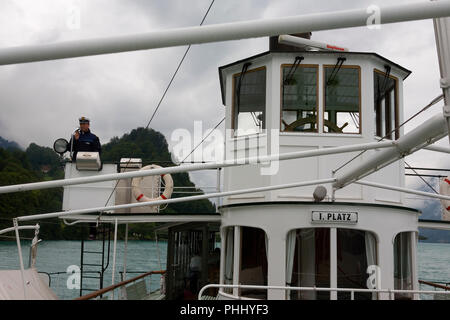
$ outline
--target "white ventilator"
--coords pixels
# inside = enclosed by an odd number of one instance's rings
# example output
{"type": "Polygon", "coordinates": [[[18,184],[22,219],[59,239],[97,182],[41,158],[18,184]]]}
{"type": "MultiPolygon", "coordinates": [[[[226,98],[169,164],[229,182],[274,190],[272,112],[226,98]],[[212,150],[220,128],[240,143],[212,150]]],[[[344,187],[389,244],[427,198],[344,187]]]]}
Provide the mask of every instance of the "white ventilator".
{"type": "MultiPolygon", "coordinates": [[[[173,180],[170,174],[163,174],[161,176],[164,181],[165,185],[164,191],[159,197],[155,198],[150,198],[145,195],[141,188],[142,181],[146,177],[138,177],[132,179],[132,187],[133,195],[136,200],[140,202],[149,202],[153,201],[169,199],[171,197],[173,190],[173,180]]],[[[139,170],[147,170],[161,168],[160,166],[152,164],[153,165],[147,165],[139,170]]]]}
{"type": "MultiPolygon", "coordinates": [[[[449,177],[443,179],[440,184],[440,193],[441,195],[450,196],[450,176],[447,176],[449,177]]],[[[442,207],[443,205],[442,216],[442,220],[450,221],[450,200],[447,200],[441,199],[442,207]]]]}

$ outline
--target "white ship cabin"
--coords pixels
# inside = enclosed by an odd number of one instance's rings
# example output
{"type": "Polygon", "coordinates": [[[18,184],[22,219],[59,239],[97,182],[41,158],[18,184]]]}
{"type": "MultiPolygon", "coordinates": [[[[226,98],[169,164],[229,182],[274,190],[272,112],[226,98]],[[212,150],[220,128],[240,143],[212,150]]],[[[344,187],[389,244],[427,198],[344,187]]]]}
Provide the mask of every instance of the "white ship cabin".
{"type": "MultiPolygon", "coordinates": [[[[331,184],[323,184],[327,191],[318,202],[314,199],[313,192],[325,190],[317,185],[231,196],[224,199],[220,211],[222,216],[221,235],[222,239],[220,284],[269,285],[269,289],[222,288],[219,293],[222,298],[293,299],[350,299],[351,292],[282,290],[270,289],[270,286],[378,289],[418,289],[416,255],[419,210],[404,207],[404,196],[400,193],[353,184],[333,192],[331,184]]],[[[226,109],[226,158],[231,159],[365,143],[386,139],[396,139],[403,134],[402,129],[394,130],[403,120],[403,81],[412,73],[403,67],[375,53],[311,50],[277,44],[277,37],[272,37],[269,51],[219,67],[223,103],[226,109]]],[[[282,161],[270,164],[254,164],[224,169],[224,191],[268,186],[333,177],[336,171],[349,169],[381,151],[376,149],[367,151],[340,169],[339,168],[358,154],[357,152],[282,161]]],[[[404,161],[397,161],[377,172],[367,176],[365,180],[404,187],[404,161]]],[[[388,293],[355,293],[354,299],[388,299],[388,293]]],[[[413,295],[396,293],[395,299],[414,299],[413,295]]],[[[299,35],[309,38],[310,34],[299,35]]]]}

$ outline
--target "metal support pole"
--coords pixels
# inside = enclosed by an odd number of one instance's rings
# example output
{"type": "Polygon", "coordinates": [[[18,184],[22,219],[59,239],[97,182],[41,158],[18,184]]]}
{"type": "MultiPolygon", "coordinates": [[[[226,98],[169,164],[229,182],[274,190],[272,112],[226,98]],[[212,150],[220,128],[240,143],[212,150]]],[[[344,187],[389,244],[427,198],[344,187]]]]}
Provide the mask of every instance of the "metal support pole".
{"type": "Polygon", "coordinates": [[[27,300],[26,287],[26,283],[24,271],[24,266],[22,252],[19,234],[18,223],[18,221],[16,217],[15,219],[13,219],[14,228],[15,228],[16,239],[18,250],[19,259],[21,274],[22,279],[23,289],[24,300],[27,300]]]}
{"type": "MultiPolygon", "coordinates": [[[[110,285],[114,285],[115,283],[115,276],[116,258],[117,240],[117,233],[118,221],[119,220],[115,219],[115,225],[114,238],[113,253],[113,257],[112,276],[112,284],[110,285]]],[[[114,290],[112,291],[111,300],[114,300],[114,290]]]]}
{"type": "Polygon", "coordinates": [[[361,181],[356,181],[353,183],[372,187],[390,190],[419,195],[428,197],[433,198],[445,200],[450,200],[450,196],[448,196],[437,194],[424,192],[406,188],[392,186],[363,180],[359,180],[361,181]]]}
{"type": "MultiPolygon", "coordinates": [[[[233,267],[233,285],[238,285],[239,283],[239,277],[241,261],[240,251],[241,247],[241,235],[242,227],[238,226],[234,226],[234,240],[233,267]]],[[[241,294],[239,288],[235,287],[234,289],[233,287],[233,295],[237,297],[241,294]]]]}
{"type": "MultiPolygon", "coordinates": [[[[450,18],[433,19],[435,32],[436,44],[439,62],[441,79],[440,80],[440,85],[443,91],[445,104],[443,108],[443,113],[445,118],[447,122],[448,130],[450,133],[450,18]]],[[[449,136],[449,143],[450,141],[450,134],[449,136]]],[[[434,1],[437,2],[442,2],[440,1],[434,1]]]]}
{"type": "MultiPolygon", "coordinates": [[[[221,168],[217,168],[217,182],[216,189],[219,194],[221,190],[221,168]]],[[[220,212],[219,211],[218,209],[221,204],[221,197],[217,197],[216,212],[220,212]]]]}
{"type": "Polygon", "coordinates": [[[125,233],[124,250],[124,258],[123,273],[123,277],[122,281],[124,281],[126,280],[127,258],[127,252],[128,234],[128,223],[126,223],[125,226],[125,233]]]}
{"type": "MultiPolygon", "coordinates": [[[[330,228],[330,287],[333,288],[337,288],[337,228],[330,228]]],[[[337,292],[335,291],[330,291],[330,300],[337,300],[337,292]]]]}
{"type": "MultiPolygon", "coordinates": [[[[419,284],[418,280],[418,268],[417,253],[417,249],[418,233],[416,232],[410,232],[411,253],[412,267],[412,290],[419,290],[418,285],[419,284]]],[[[415,293],[413,296],[414,301],[415,300],[420,300],[420,295],[415,293]]]]}

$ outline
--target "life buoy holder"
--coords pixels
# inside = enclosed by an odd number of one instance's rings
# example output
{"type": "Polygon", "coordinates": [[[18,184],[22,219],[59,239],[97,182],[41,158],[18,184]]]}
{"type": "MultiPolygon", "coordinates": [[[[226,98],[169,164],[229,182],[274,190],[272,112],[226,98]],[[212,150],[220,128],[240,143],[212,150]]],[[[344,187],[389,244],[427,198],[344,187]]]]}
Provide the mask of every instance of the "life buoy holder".
{"type": "MultiPolygon", "coordinates": [[[[132,189],[134,198],[139,202],[148,202],[160,200],[165,200],[170,198],[172,194],[173,190],[173,180],[170,174],[164,174],[160,176],[164,180],[165,186],[164,191],[159,197],[155,198],[149,198],[143,193],[141,189],[141,185],[142,181],[145,177],[138,177],[132,179],[132,189]]],[[[152,164],[153,165],[148,165],[141,168],[140,170],[147,170],[161,168],[160,166],[152,164]]]]}
{"type": "MultiPolygon", "coordinates": [[[[440,194],[446,196],[450,196],[450,176],[446,177],[448,178],[444,178],[440,185],[440,194]]],[[[441,199],[441,201],[443,208],[443,214],[442,219],[445,220],[450,221],[450,200],[447,200],[441,199]]]]}

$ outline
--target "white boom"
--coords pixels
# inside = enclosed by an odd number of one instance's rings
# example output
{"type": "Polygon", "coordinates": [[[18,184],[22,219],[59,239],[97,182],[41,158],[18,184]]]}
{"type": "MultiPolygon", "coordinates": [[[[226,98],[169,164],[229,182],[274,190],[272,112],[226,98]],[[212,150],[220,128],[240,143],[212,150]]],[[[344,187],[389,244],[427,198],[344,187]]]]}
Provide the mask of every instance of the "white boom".
{"type": "Polygon", "coordinates": [[[0,50],[0,65],[24,63],[87,56],[187,45],[261,37],[304,32],[366,26],[377,20],[375,16],[379,15],[380,24],[385,24],[450,16],[450,0],[428,1],[380,7],[373,11],[368,8],[296,16],[281,18],[264,19],[240,22],[182,28],[131,35],[70,41],[43,45],[11,47],[0,50]]]}
{"type": "Polygon", "coordinates": [[[0,194],[6,193],[26,191],[40,189],[53,188],[65,186],[122,179],[174,173],[195,171],[209,169],[214,169],[222,167],[228,167],[284,160],[305,158],[356,151],[365,150],[386,148],[395,146],[393,141],[385,141],[383,142],[378,142],[345,146],[325,148],[281,154],[237,159],[221,161],[210,163],[204,163],[181,166],[169,167],[158,169],[146,170],[129,172],[110,174],[104,174],[95,176],[57,180],[5,186],[0,186],[0,194]]]}
{"type": "Polygon", "coordinates": [[[396,147],[381,151],[378,155],[373,156],[357,166],[347,170],[347,172],[336,174],[337,181],[333,185],[334,188],[339,189],[368,175],[426,146],[442,138],[448,134],[448,130],[446,121],[442,114],[437,114],[418,127],[396,140],[396,147]]]}

